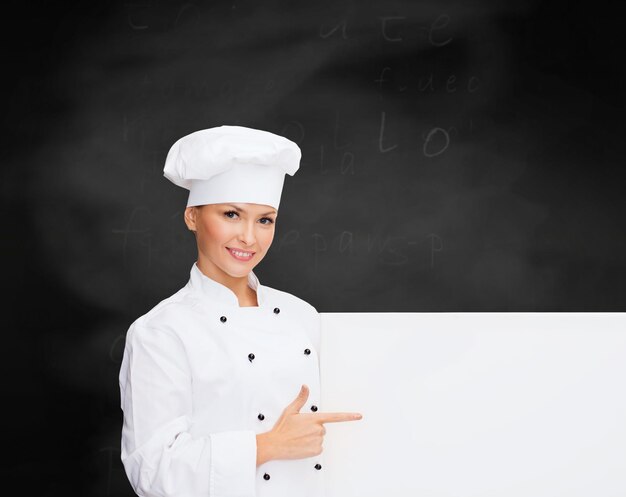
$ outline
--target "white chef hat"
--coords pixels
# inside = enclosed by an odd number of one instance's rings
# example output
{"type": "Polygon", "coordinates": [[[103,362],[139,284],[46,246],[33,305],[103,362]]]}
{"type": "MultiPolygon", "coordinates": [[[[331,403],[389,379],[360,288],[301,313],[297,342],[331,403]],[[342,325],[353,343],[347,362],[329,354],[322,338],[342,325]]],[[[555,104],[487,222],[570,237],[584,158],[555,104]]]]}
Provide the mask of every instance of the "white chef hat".
{"type": "Polygon", "coordinates": [[[189,190],[187,207],[199,205],[230,202],[253,203],[268,205],[278,209],[286,173],[293,176],[298,169],[301,157],[300,148],[293,142],[281,136],[265,131],[239,126],[224,125],[194,132],[179,139],[170,149],[165,162],[164,176],[175,184],[189,190]]]}

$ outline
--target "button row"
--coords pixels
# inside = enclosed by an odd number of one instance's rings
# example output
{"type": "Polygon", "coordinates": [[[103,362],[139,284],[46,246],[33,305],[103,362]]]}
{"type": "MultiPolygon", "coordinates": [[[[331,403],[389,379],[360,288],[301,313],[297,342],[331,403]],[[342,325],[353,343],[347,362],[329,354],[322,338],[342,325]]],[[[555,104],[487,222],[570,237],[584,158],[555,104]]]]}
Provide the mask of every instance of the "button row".
{"type": "MultiPolygon", "coordinates": [[[[313,467],[317,470],[321,470],[322,467],[321,464],[318,463],[313,467]]],[[[263,476],[263,477],[265,480],[269,480],[270,479],[270,475],[267,473],[266,472],[263,476]]]]}
{"type": "MultiPolygon", "coordinates": [[[[252,362],[255,358],[256,357],[254,353],[249,353],[248,356],[249,361],[252,362]]],[[[307,349],[304,350],[304,354],[306,355],[310,355],[311,354],[311,350],[307,348],[307,349]]]]}
{"type": "MultiPolygon", "coordinates": [[[[259,413],[257,417],[259,420],[263,421],[265,418],[264,414],[260,413],[259,413]]],[[[310,409],[312,410],[310,411],[316,412],[318,409],[319,408],[315,405],[311,405],[310,409]]]]}
{"type": "MultiPolygon", "coordinates": [[[[252,352],[248,356],[249,361],[251,362],[254,360],[255,356],[252,352]]],[[[309,355],[311,354],[311,350],[307,348],[303,350],[305,355],[309,355]]],[[[221,322],[224,323],[228,320],[226,316],[221,316],[220,319],[221,322]]],[[[274,308],[273,312],[276,314],[280,313],[280,309],[278,308],[274,308]]]]}
{"type": "MultiPolygon", "coordinates": [[[[220,319],[221,322],[224,323],[227,321],[227,317],[225,316],[221,316],[220,319]]],[[[276,314],[278,314],[280,313],[280,309],[278,308],[274,308],[273,312],[276,314]]]]}
{"type": "MultiPolygon", "coordinates": [[[[255,358],[255,354],[251,353],[247,355],[250,362],[252,362],[255,358]]],[[[227,316],[221,316],[219,320],[223,323],[227,322],[227,316]]],[[[257,416],[259,420],[264,421],[265,417],[261,412],[257,416]]],[[[303,351],[305,355],[311,355],[311,350],[307,348],[303,351]]],[[[264,480],[269,480],[270,476],[267,472],[263,476],[264,480]]],[[[318,463],[313,467],[317,470],[320,470],[322,466],[318,463]]],[[[318,410],[317,406],[312,405],[310,409],[314,412],[318,410]]],[[[274,308],[273,311],[276,314],[280,314],[280,308],[274,308]]]]}

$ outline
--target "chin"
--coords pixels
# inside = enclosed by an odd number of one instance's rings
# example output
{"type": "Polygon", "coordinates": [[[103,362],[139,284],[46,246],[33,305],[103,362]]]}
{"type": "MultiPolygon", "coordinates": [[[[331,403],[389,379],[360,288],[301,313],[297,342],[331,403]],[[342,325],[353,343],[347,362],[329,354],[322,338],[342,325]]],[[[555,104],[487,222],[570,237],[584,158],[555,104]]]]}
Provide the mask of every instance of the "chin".
{"type": "Polygon", "coordinates": [[[251,264],[238,264],[235,262],[228,261],[230,262],[221,267],[223,271],[233,277],[244,277],[255,267],[251,264]]]}
{"type": "Polygon", "coordinates": [[[244,277],[249,273],[251,269],[245,269],[247,270],[240,269],[239,270],[229,271],[224,271],[232,277],[236,278],[240,278],[244,277]]]}

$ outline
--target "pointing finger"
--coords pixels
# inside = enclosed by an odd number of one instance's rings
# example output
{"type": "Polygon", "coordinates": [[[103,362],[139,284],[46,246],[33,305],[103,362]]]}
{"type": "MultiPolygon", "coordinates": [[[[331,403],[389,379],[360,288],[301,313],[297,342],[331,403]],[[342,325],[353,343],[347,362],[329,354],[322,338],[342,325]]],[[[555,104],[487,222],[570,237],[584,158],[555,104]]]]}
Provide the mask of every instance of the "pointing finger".
{"type": "Polygon", "coordinates": [[[322,423],[333,422],[337,422],[354,421],[362,419],[362,415],[359,413],[352,413],[337,412],[333,413],[317,413],[313,414],[318,422],[322,423]]]}

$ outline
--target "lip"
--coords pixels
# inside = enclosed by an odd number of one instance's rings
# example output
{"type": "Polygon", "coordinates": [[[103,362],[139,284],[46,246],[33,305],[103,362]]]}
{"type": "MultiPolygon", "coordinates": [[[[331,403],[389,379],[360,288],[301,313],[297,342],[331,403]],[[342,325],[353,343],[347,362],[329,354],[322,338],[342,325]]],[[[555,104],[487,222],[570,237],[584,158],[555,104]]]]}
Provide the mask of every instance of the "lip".
{"type": "Polygon", "coordinates": [[[239,261],[246,262],[250,260],[251,260],[255,253],[255,252],[248,251],[235,248],[226,247],[227,250],[232,257],[239,261]],[[235,255],[231,250],[236,250],[242,252],[244,252],[250,254],[250,256],[245,258],[241,258],[235,255]]]}

